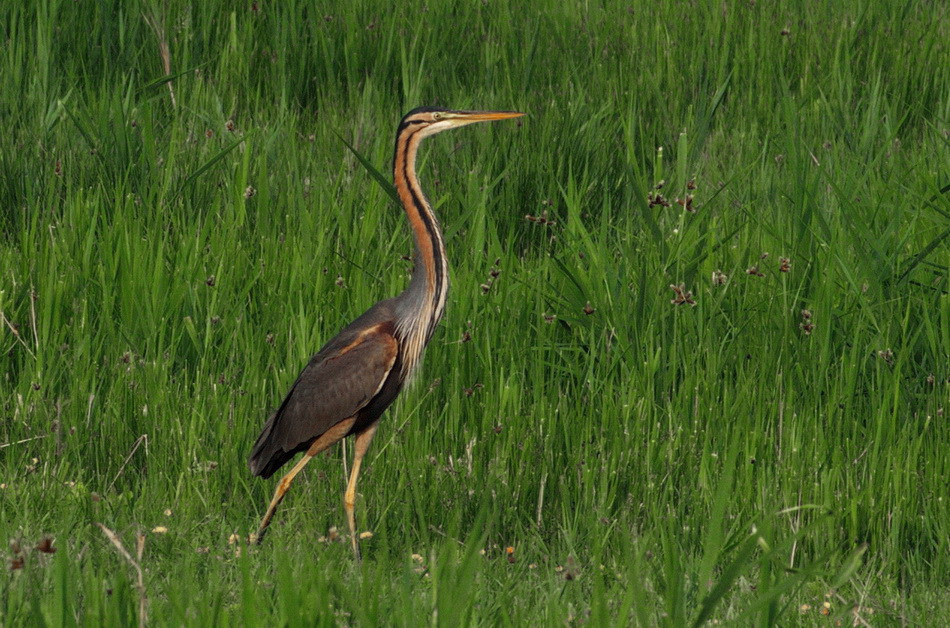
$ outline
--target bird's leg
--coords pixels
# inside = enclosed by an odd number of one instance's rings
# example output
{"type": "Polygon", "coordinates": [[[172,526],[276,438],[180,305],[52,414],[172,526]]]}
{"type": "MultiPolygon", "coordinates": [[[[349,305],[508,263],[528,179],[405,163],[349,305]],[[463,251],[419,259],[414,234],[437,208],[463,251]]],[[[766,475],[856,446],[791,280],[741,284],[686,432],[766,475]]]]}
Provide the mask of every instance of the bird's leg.
{"type": "Polygon", "coordinates": [[[255,544],[260,544],[278,506],[284,497],[295,477],[311,459],[346,436],[355,421],[355,417],[345,420],[333,426],[313,442],[304,456],[279,482],[274,495],[256,534],[254,540],[255,544]]]}
{"type": "Polygon", "coordinates": [[[378,423],[374,423],[355,436],[355,451],[353,464],[344,498],[344,505],[347,516],[355,558],[359,561],[360,555],[354,514],[357,481],[362,461],[376,432],[378,423]]]}
{"type": "Polygon", "coordinates": [[[295,477],[312,458],[313,456],[308,453],[280,480],[277,486],[273,497],[259,527],[254,539],[255,544],[262,543],[264,536],[269,525],[278,506],[289,489],[292,481],[295,477]]]}

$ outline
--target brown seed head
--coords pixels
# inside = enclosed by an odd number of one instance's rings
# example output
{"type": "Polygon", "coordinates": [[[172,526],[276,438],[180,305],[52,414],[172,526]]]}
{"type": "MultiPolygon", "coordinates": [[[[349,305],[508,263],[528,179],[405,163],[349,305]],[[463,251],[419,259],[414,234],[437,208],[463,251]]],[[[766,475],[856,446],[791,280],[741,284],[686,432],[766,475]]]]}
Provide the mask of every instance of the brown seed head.
{"type": "Polygon", "coordinates": [[[52,537],[48,536],[43,536],[35,548],[38,551],[42,553],[51,554],[55,553],[58,549],[53,546],[53,541],[52,537]]]}
{"type": "Polygon", "coordinates": [[[675,305],[681,305],[688,304],[692,306],[696,306],[696,302],[692,297],[693,295],[691,291],[687,291],[684,284],[674,285],[670,284],[669,288],[675,292],[675,298],[671,300],[671,303],[675,305]]]}

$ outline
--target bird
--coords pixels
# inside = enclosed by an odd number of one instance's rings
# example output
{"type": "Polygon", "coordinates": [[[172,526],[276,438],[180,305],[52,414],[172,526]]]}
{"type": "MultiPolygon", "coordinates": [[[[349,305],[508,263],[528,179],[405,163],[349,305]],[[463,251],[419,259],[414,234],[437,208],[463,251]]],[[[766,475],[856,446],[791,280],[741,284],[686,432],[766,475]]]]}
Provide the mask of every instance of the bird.
{"type": "Polygon", "coordinates": [[[355,518],[356,487],[362,463],[376,432],[381,415],[394,400],[419,364],[426,346],[443,316],[449,284],[447,259],[442,231],[430,204],[420,186],[416,170],[417,153],[423,138],[474,123],[509,119],[526,115],[516,111],[470,111],[421,106],[408,112],[399,123],[396,133],[393,167],[394,186],[409,223],[414,241],[414,268],[407,288],[399,296],[379,301],[332,338],[309,360],[275,412],[267,420],[249,455],[248,466],[253,475],[267,479],[300,452],[305,454],[280,480],[256,534],[250,539],[260,545],[277,509],[298,474],[312,458],[351,434],[355,438],[354,458],[344,496],[344,505],[355,559],[360,557],[355,518]]]}

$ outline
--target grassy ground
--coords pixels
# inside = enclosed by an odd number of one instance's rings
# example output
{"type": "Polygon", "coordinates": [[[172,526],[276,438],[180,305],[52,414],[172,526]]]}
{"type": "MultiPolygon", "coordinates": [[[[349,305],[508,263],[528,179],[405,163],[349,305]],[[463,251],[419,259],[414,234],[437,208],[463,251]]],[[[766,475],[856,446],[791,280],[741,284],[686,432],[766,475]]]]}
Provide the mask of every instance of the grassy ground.
{"type": "Polygon", "coordinates": [[[0,404],[0,539],[5,544],[0,624],[103,625],[156,624],[345,625],[611,625],[944,625],[950,623],[950,422],[950,194],[950,35],[945,5],[927,2],[560,3],[400,1],[383,10],[376,2],[69,2],[5,3],[0,11],[0,404]],[[359,565],[331,528],[344,529],[342,448],[314,461],[288,497],[264,546],[249,550],[233,540],[254,530],[275,483],[251,478],[244,463],[257,432],[308,357],[345,322],[406,285],[411,245],[403,217],[341,138],[384,173],[389,171],[393,129],[403,112],[420,104],[527,111],[522,121],[477,126],[431,140],[423,149],[422,180],[444,224],[454,280],[448,311],[414,386],[385,415],[361,481],[357,515],[369,538],[359,565]],[[126,556],[96,523],[114,532],[126,556]]]}

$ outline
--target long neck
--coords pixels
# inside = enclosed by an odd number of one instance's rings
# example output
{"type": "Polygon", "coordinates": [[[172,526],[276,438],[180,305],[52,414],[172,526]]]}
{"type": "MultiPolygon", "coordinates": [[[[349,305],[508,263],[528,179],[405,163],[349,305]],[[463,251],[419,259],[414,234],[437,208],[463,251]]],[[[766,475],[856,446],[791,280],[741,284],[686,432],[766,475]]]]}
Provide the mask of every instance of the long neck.
{"type": "Polygon", "coordinates": [[[397,135],[394,162],[394,183],[412,229],[415,246],[415,263],[410,284],[402,296],[407,310],[396,330],[405,345],[403,368],[406,375],[417,363],[423,350],[443,315],[448,289],[448,270],[442,233],[437,219],[420,187],[415,168],[417,151],[423,137],[422,126],[409,123],[401,126],[397,135]]]}

